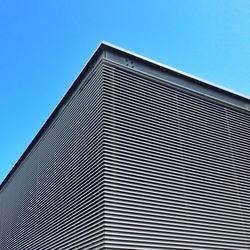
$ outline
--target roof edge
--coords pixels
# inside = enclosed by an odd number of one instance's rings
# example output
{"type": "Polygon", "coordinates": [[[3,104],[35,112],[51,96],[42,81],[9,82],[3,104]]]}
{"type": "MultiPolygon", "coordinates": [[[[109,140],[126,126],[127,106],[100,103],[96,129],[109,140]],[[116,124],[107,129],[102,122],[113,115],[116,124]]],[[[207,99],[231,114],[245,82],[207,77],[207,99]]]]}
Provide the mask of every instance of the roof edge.
{"type": "MultiPolygon", "coordinates": [[[[153,68],[159,71],[164,71],[175,75],[180,78],[186,79],[191,82],[195,81],[195,85],[198,82],[204,86],[204,88],[211,89],[215,92],[218,91],[232,99],[238,100],[242,103],[246,103],[246,107],[241,108],[246,111],[250,111],[250,98],[207,81],[200,78],[168,66],[147,58],[114,45],[105,41],[101,41],[98,46],[94,52],[85,65],[83,69],[73,82],[73,83],[47,120],[43,125],[29,145],[24,152],[4,179],[0,185],[0,192],[16,170],[21,163],[30,152],[45,132],[50,126],[57,116],[60,113],[64,106],[76,92],[80,86],[82,82],[92,71],[99,60],[103,59],[116,61],[117,63],[121,63],[121,58],[117,58],[113,56],[115,54],[122,57],[122,59],[127,58],[131,58],[137,62],[138,62],[138,68],[132,68],[136,70],[140,70],[140,67],[145,64],[148,65],[146,69],[153,68]]],[[[175,82],[170,83],[175,85],[175,82]]]]}
{"type": "Polygon", "coordinates": [[[200,82],[209,86],[217,89],[224,92],[229,95],[241,98],[243,98],[250,103],[250,96],[247,96],[236,91],[231,90],[231,89],[220,86],[221,85],[206,80],[183,71],[179,70],[175,68],[162,63],[156,61],[125,49],[108,42],[104,41],[102,41],[99,46],[99,47],[103,47],[105,49],[111,49],[120,53],[123,53],[131,56],[147,63],[169,71],[175,74],[177,74],[190,79],[190,80],[194,80],[200,82]]]}
{"type": "Polygon", "coordinates": [[[44,133],[50,126],[56,118],[59,113],[60,113],[64,106],[76,92],[80,86],[85,77],[91,73],[93,69],[93,67],[99,59],[101,59],[103,55],[104,43],[101,42],[96,49],[82,69],[79,74],[76,78],[59,103],[49,116],[48,118],[42,126],[31,142],[17,161],[14,165],[10,171],[0,184],[0,193],[8,181],[17,169],[21,163],[25,158],[31,151],[36,144],[43,135],[44,133]]]}

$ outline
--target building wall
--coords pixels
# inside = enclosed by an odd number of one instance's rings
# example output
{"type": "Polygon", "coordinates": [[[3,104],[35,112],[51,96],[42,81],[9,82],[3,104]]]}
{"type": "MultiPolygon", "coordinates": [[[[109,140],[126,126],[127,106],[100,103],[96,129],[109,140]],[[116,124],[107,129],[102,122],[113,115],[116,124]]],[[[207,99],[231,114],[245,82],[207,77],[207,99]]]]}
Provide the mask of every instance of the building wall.
{"type": "Polygon", "coordinates": [[[70,100],[47,131],[4,187],[0,195],[2,210],[1,219],[2,229],[0,237],[0,250],[49,249],[102,249],[103,243],[103,168],[102,125],[102,103],[101,66],[99,65],[90,80],[85,80],[81,88],[70,100]]]}
{"type": "Polygon", "coordinates": [[[43,249],[64,249],[105,250],[114,249],[141,250],[180,249],[187,250],[250,249],[250,225],[250,186],[249,182],[250,172],[250,114],[230,107],[190,92],[185,92],[148,75],[103,59],[95,67],[68,102],[63,107],[57,117],[40,139],[0,192],[0,250],[43,249]]]}
{"type": "Polygon", "coordinates": [[[104,82],[105,104],[105,157],[106,189],[105,193],[106,207],[106,236],[108,244],[108,249],[131,249],[135,250],[156,249],[191,249],[195,250],[206,249],[212,250],[223,249],[250,249],[250,210],[250,168],[250,113],[243,113],[193,94],[177,90],[143,74],[136,74],[132,71],[111,63],[105,67],[106,77],[104,82]]]}

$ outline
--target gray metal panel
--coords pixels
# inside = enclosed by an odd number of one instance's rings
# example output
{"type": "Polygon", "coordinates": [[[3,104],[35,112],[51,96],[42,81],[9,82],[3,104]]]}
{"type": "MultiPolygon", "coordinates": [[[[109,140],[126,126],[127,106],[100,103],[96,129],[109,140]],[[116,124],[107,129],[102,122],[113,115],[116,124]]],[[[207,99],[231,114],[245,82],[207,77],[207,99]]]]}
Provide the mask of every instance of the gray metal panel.
{"type": "Polygon", "coordinates": [[[131,69],[143,73],[145,77],[148,76],[152,76],[164,81],[169,84],[175,87],[190,91],[225,104],[233,106],[243,110],[250,111],[250,101],[249,97],[246,97],[229,90],[223,88],[214,84],[175,69],[140,56],[136,54],[116,47],[111,45],[104,45],[106,51],[105,55],[105,59],[109,61],[114,62],[131,69]]]}
{"type": "MultiPolygon", "coordinates": [[[[162,67],[106,45],[101,45],[71,89],[20,159],[11,173],[1,186],[0,195],[0,250],[16,249],[83,249],[87,250],[116,249],[138,250],[153,249],[201,249],[218,250],[249,249],[249,206],[249,193],[250,135],[249,131],[250,113],[244,105],[249,105],[249,100],[202,83],[203,90],[211,90],[218,99],[197,91],[201,86],[188,90],[179,84],[178,72],[161,72],[162,67]],[[174,85],[164,78],[161,74],[174,79],[174,85]],[[130,58],[137,60],[135,64],[130,58]],[[110,53],[116,57],[109,57],[110,53]]],[[[198,80],[182,75],[189,84],[198,85],[198,80]]]]}
{"type": "Polygon", "coordinates": [[[34,228],[35,206],[36,194],[37,166],[38,152],[35,148],[25,160],[16,173],[12,177],[9,181],[8,185],[6,185],[3,194],[2,192],[3,202],[2,213],[1,217],[2,223],[2,229],[1,236],[0,249],[29,249],[30,245],[32,242],[34,228]]]}
{"type": "Polygon", "coordinates": [[[112,61],[143,74],[144,77],[155,77],[167,84],[183,90],[205,96],[206,98],[215,100],[228,106],[232,106],[243,111],[249,112],[250,108],[250,99],[239,94],[223,88],[214,84],[186,73],[151,60],[126,50],[117,47],[106,42],[102,42],[93,54],[93,55],[86,64],[84,68],[74,82],[69,90],[58,105],[49,118],[45,123],[22,155],[4,180],[0,185],[0,192],[9,179],[25,158],[64,108],[71,99],[81,85],[82,81],[88,77],[99,63],[103,59],[112,61]]]}
{"type": "Polygon", "coordinates": [[[250,176],[249,169],[249,113],[241,113],[207,99],[186,93],[178,89],[169,87],[155,79],[150,80],[134,72],[116,64],[106,62],[104,77],[104,125],[105,169],[106,239],[108,249],[191,249],[195,250],[206,249],[233,249],[249,249],[249,180],[250,176]],[[240,136],[243,132],[248,134],[242,143],[240,136]],[[245,125],[237,126],[236,122],[245,125]],[[238,121],[236,116],[241,117],[238,121]]]}
{"type": "Polygon", "coordinates": [[[232,152],[232,157],[234,166],[237,176],[238,190],[238,194],[244,202],[241,201],[242,212],[245,220],[247,221],[246,230],[248,233],[248,237],[250,240],[250,177],[249,179],[250,173],[250,125],[249,127],[250,121],[250,117],[240,113],[233,110],[228,110],[228,122],[232,152]]]}
{"type": "Polygon", "coordinates": [[[38,194],[40,198],[37,203],[36,234],[42,236],[35,243],[33,248],[37,249],[101,249],[103,242],[103,228],[101,223],[103,215],[103,209],[102,202],[103,196],[102,151],[102,139],[101,132],[102,116],[101,107],[102,103],[101,88],[101,69],[99,68],[89,82],[67,106],[61,116],[57,119],[56,123],[46,136],[40,148],[40,154],[39,171],[38,194]]]}
{"type": "Polygon", "coordinates": [[[104,217],[103,194],[103,160],[102,117],[102,67],[99,63],[89,78],[84,80],[80,88],[64,106],[53,122],[36,144],[36,151],[32,150],[8,181],[4,186],[1,193],[1,200],[4,196],[3,211],[1,215],[2,226],[0,248],[1,250],[46,249],[83,249],[87,250],[104,248],[104,230],[103,223],[104,217]]]}

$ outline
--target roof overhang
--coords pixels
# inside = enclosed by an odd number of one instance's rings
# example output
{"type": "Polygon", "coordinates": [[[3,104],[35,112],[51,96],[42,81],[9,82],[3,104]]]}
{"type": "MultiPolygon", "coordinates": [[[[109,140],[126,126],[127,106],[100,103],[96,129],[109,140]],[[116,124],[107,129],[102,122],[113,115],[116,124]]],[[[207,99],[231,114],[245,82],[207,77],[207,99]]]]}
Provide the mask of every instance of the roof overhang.
{"type": "Polygon", "coordinates": [[[197,94],[232,107],[245,112],[250,112],[250,101],[249,97],[244,96],[227,89],[218,86],[212,83],[186,73],[165,65],[136,54],[124,49],[118,47],[106,42],[101,42],[100,44],[70,88],[48,119],[37,134],[30,144],[3,181],[0,186],[0,192],[4,186],[23,160],[29,153],[63,108],[72,96],[76,93],[82,82],[92,71],[95,65],[102,60],[118,65],[124,66],[131,70],[136,71],[137,73],[146,75],[149,77],[153,77],[167,84],[180,89],[197,94]]]}

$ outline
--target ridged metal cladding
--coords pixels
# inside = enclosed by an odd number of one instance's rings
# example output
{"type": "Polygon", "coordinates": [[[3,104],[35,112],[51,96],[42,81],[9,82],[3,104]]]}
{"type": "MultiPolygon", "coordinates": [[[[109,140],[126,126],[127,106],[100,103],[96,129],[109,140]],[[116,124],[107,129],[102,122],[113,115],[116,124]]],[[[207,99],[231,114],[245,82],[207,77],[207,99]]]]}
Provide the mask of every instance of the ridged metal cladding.
{"type": "Polygon", "coordinates": [[[27,249],[62,249],[107,250],[111,249],[144,250],[172,249],[193,250],[243,250],[250,249],[250,147],[250,114],[205,97],[182,90],[132,68],[104,59],[99,62],[67,103],[0,193],[0,250],[27,249]]]}
{"type": "Polygon", "coordinates": [[[89,79],[84,81],[82,88],[74,95],[42,138],[5,187],[1,193],[2,205],[0,250],[34,249],[40,250],[57,249],[103,249],[104,239],[104,227],[103,216],[104,212],[103,191],[103,163],[102,86],[102,66],[98,65],[89,79]]]}
{"type": "Polygon", "coordinates": [[[250,163],[250,114],[243,113],[205,99],[167,86],[147,77],[139,75],[134,72],[110,63],[105,66],[104,81],[104,110],[105,182],[105,198],[106,238],[109,249],[225,249],[249,249],[249,243],[250,173],[249,169],[250,163]]]}

